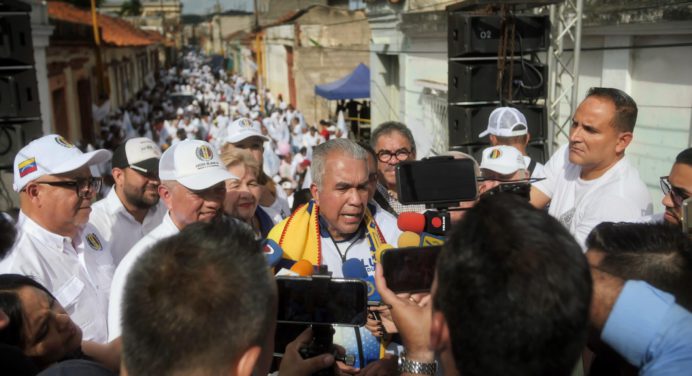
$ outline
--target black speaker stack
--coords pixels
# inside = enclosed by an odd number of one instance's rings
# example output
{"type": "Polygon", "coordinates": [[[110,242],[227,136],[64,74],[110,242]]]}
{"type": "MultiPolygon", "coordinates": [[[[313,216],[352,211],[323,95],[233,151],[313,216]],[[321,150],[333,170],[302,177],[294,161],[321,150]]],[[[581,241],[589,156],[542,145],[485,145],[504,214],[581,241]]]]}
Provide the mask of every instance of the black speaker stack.
{"type": "Polygon", "coordinates": [[[527,152],[535,161],[544,162],[547,158],[547,143],[548,131],[546,101],[548,82],[548,69],[538,56],[549,49],[550,22],[548,16],[528,14],[517,15],[500,2],[471,2],[473,4],[484,3],[482,9],[471,7],[465,2],[447,7],[448,31],[448,125],[450,150],[457,150],[473,155],[480,163],[481,151],[490,145],[488,137],[478,137],[487,127],[489,114],[496,108],[502,106],[515,107],[526,116],[531,139],[527,152]]]}
{"type": "Polygon", "coordinates": [[[38,91],[34,59],[30,18],[31,6],[25,3],[15,0],[5,0],[0,3],[0,169],[12,169],[12,164],[17,151],[30,141],[41,136],[42,132],[38,91]]]}

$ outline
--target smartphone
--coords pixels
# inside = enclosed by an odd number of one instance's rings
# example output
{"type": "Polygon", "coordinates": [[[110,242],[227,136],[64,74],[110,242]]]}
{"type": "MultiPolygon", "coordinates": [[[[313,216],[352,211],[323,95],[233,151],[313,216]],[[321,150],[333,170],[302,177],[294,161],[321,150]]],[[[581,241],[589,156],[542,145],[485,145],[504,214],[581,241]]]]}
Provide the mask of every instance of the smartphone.
{"type": "Polygon", "coordinates": [[[432,285],[435,273],[437,258],[441,250],[441,246],[428,246],[424,247],[411,247],[386,250],[382,255],[382,260],[383,272],[388,288],[396,293],[430,292],[432,285]]]}
{"type": "Polygon", "coordinates": [[[364,326],[367,318],[367,306],[368,292],[366,283],[358,279],[340,279],[324,277],[276,277],[279,299],[277,321],[283,323],[306,324],[332,324],[357,327],[364,326]]]}
{"type": "Polygon", "coordinates": [[[685,234],[692,235],[692,197],[683,200],[681,208],[682,212],[682,229],[685,234]]]}
{"type": "Polygon", "coordinates": [[[424,159],[419,161],[402,161],[397,166],[396,171],[398,200],[404,204],[423,204],[450,203],[457,204],[463,201],[472,201],[476,199],[478,194],[475,169],[475,163],[470,159],[455,159],[449,155],[424,159]]]}

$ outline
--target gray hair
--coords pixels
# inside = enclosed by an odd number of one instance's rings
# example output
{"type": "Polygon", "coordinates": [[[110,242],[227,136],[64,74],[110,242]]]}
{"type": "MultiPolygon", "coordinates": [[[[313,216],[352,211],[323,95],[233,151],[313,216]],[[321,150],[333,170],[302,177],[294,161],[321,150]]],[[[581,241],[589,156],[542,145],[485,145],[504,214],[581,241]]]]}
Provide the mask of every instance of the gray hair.
{"type": "Polygon", "coordinates": [[[392,121],[388,121],[381,124],[372,132],[370,142],[371,147],[374,149],[376,145],[378,140],[381,136],[389,134],[395,132],[397,132],[403,136],[408,140],[411,145],[412,151],[416,152],[416,146],[414,138],[410,129],[404,124],[400,122],[392,121]]]}
{"type": "Polygon", "coordinates": [[[338,152],[357,160],[367,161],[367,151],[356,143],[348,139],[337,138],[326,142],[319,145],[314,148],[311,172],[312,181],[320,188],[322,187],[322,181],[326,166],[326,161],[329,155],[333,153],[338,152]]]}

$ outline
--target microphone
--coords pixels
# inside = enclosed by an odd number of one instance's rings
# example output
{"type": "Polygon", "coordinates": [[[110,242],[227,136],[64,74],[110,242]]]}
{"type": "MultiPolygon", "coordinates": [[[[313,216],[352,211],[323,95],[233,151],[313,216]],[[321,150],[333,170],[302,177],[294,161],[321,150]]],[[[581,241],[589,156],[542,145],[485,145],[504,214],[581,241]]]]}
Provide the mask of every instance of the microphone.
{"type": "Polygon", "coordinates": [[[416,247],[421,243],[421,236],[414,232],[410,231],[404,231],[399,237],[397,243],[397,248],[416,247]]]}
{"type": "Polygon", "coordinates": [[[308,261],[304,259],[302,259],[298,261],[292,266],[291,266],[290,270],[294,272],[300,276],[312,276],[313,272],[314,272],[313,265],[308,261]]]}
{"type": "Polygon", "coordinates": [[[448,212],[427,211],[423,214],[411,212],[405,212],[400,214],[397,220],[397,225],[401,231],[411,231],[417,233],[427,232],[433,235],[445,235],[451,220],[448,212]]]}
{"type": "Polygon", "coordinates": [[[405,231],[399,236],[397,244],[398,248],[431,246],[444,244],[445,240],[445,237],[433,235],[425,232],[419,234],[409,231],[405,231]]]}
{"type": "Polygon", "coordinates": [[[365,281],[368,289],[368,301],[380,302],[381,298],[375,287],[374,277],[369,275],[366,270],[362,260],[355,258],[347,259],[343,264],[342,269],[343,276],[346,278],[353,278],[365,281]]]}
{"type": "Polygon", "coordinates": [[[266,260],[269,266],[272,267],[276,266],[281,260],[283,255],[283,251],[279,244],[274,241],[270,239],[267,239],[262,242],[262,249],[266,260]]]}

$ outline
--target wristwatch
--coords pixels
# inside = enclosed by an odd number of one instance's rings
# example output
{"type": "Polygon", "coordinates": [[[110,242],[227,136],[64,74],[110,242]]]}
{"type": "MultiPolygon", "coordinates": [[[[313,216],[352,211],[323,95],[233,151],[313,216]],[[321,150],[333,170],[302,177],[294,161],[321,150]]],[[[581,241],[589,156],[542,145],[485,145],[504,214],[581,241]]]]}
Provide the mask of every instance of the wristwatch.
{"type": "Polygon", "coordinates": [[[404,352],[398,356],[397,370],[399,374],[406,373],[412,374],[429,375],[435,375],[437,370],[437,362],[428,363],[415,361],[406,358],[404,352]]]}

